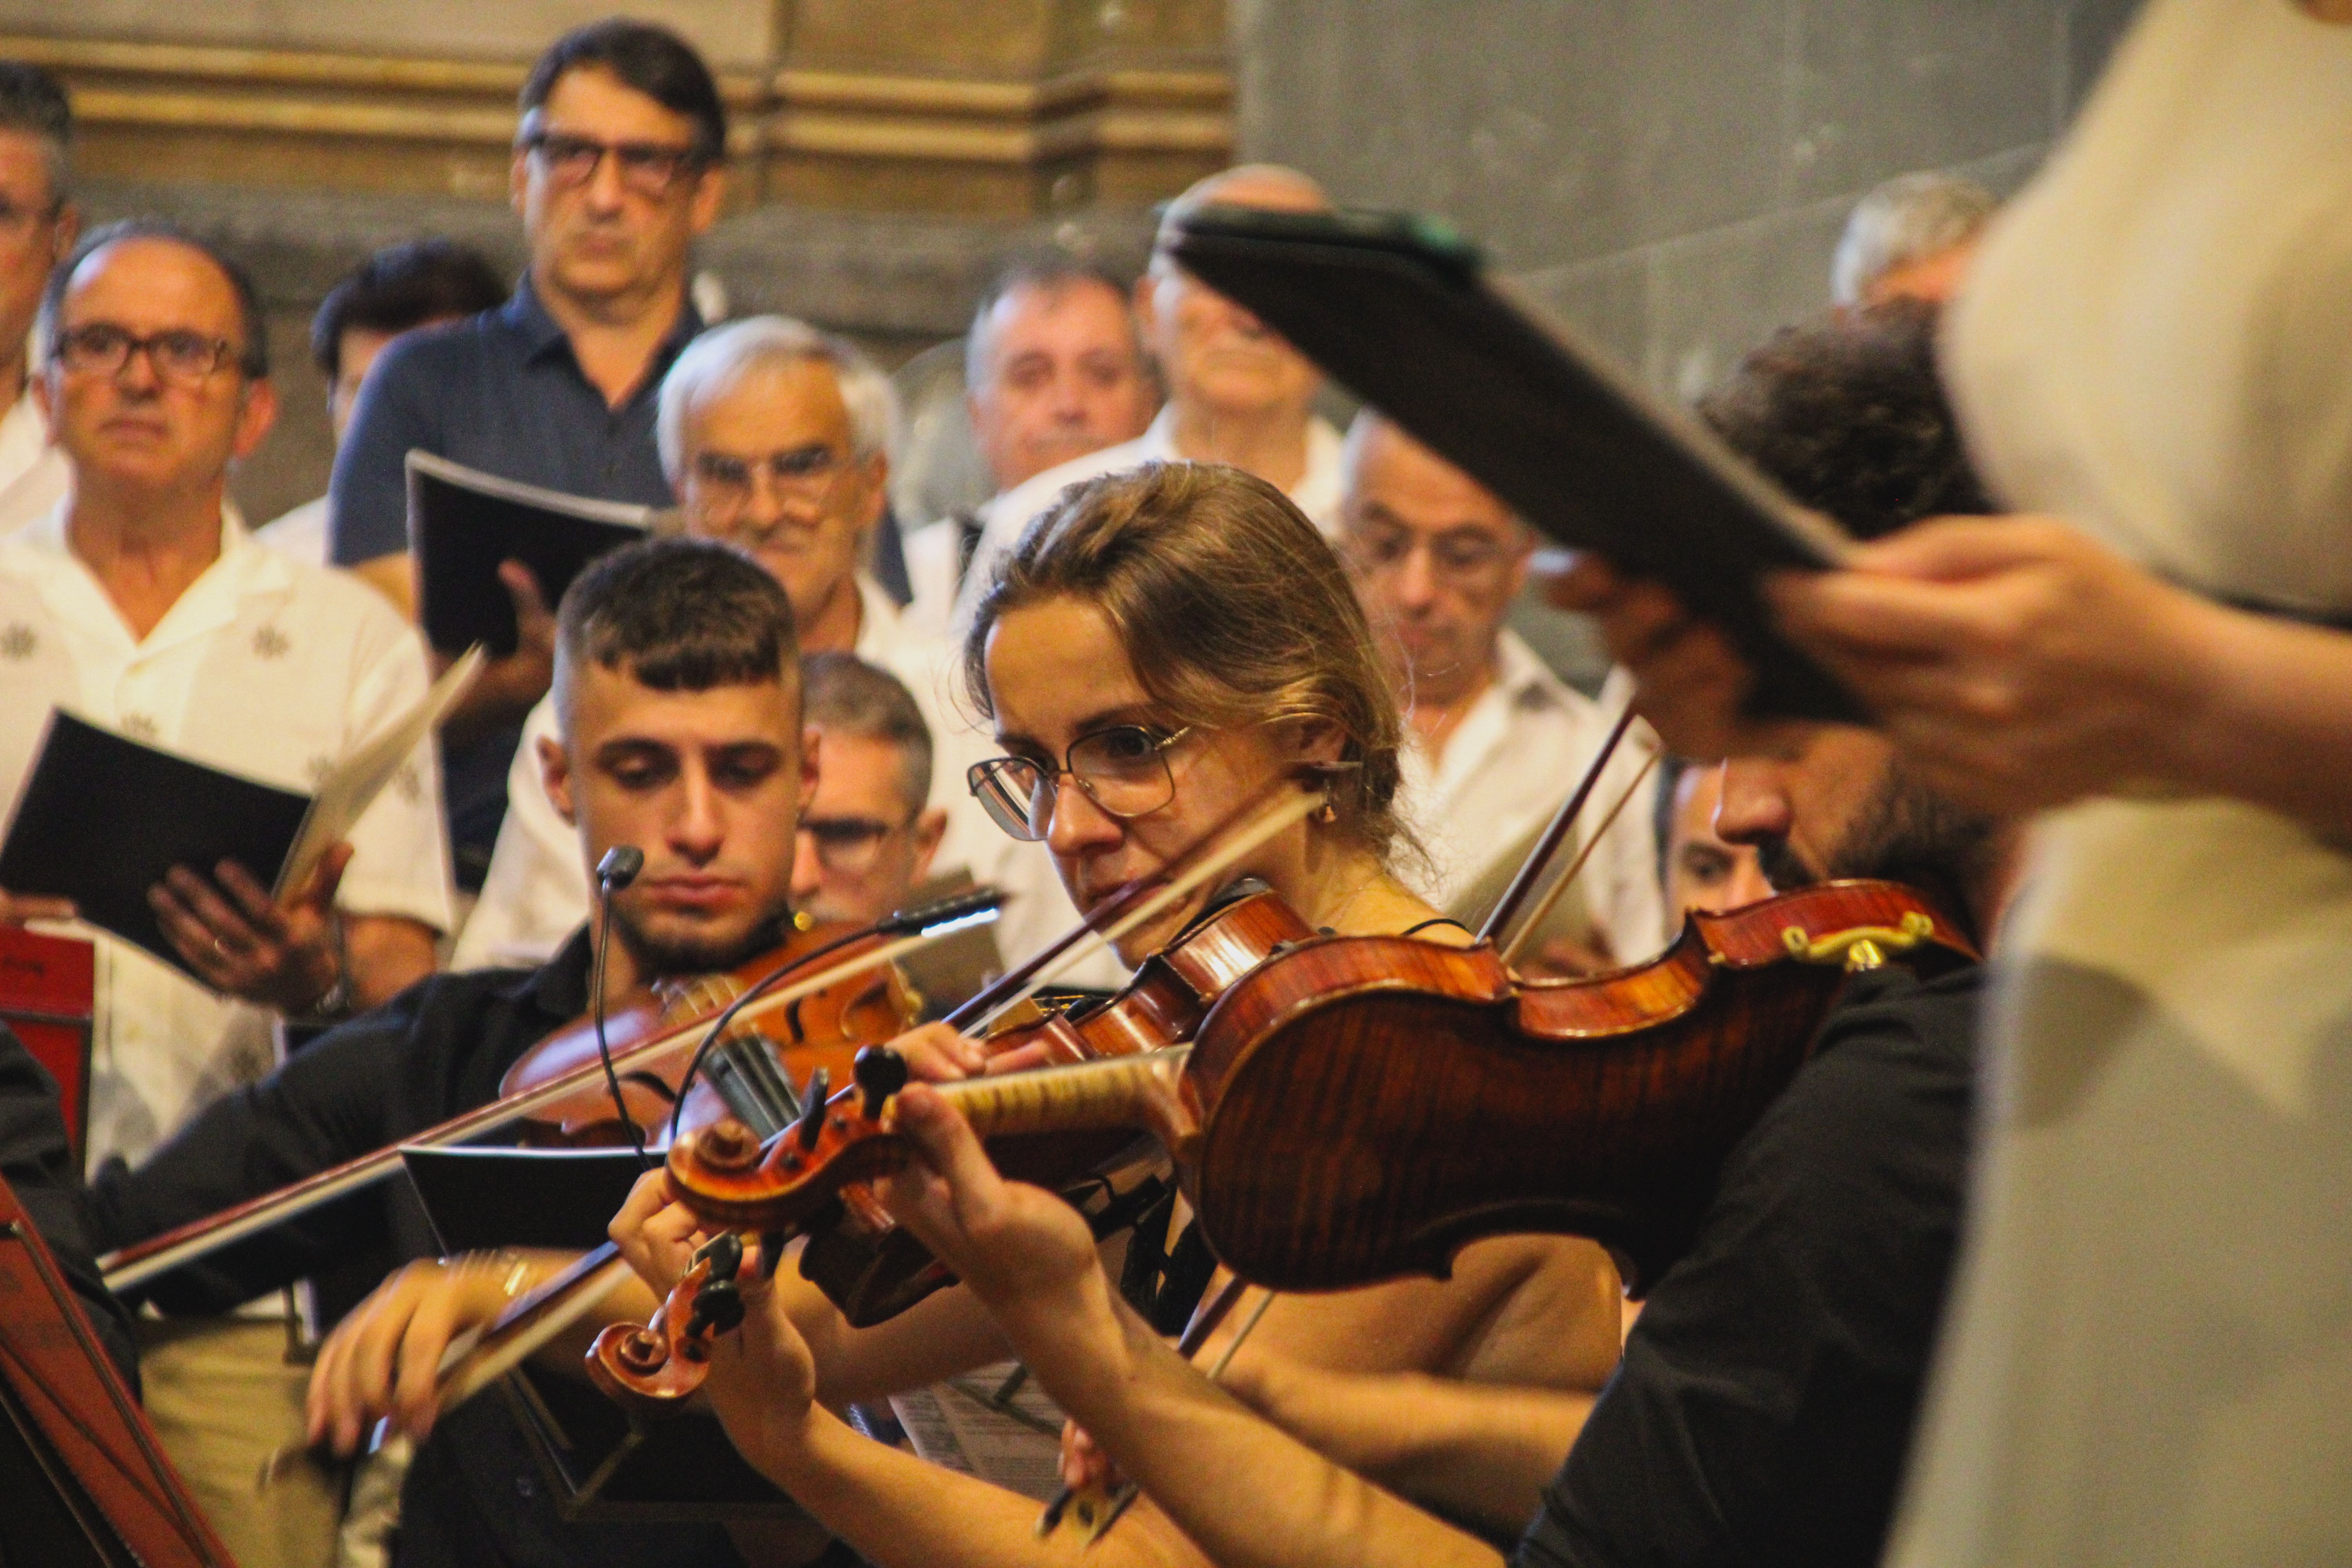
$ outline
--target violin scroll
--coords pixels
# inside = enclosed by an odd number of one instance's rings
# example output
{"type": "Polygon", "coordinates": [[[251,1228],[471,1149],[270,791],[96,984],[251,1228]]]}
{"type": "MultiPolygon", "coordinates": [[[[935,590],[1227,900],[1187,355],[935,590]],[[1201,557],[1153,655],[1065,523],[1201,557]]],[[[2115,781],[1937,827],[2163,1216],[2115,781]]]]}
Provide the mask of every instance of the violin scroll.
{"type": "Polygon", "coordinates": [[[698,1391],[707,1376],[710,1341],[718,1334],[739,1327],[746,1312],[737,1280],[745,1255],[740,1237],[728,1232],[698,1249],[692,1264],[646,1325],[613,1323],[600,1332],[584,1358],[590,1377],[602,1392],[625,1408],[646,1415],[671,1414],[698,1391]]]}

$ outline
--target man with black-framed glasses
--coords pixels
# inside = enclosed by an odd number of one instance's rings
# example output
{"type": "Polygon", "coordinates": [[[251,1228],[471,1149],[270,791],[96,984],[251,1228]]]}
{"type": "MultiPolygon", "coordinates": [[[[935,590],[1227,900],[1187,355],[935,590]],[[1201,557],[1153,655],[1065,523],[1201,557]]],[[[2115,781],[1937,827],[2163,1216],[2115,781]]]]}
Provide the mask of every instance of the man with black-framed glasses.
{"type": "Polygon", "coordinates": [[[43,288],[52,268],[74,245],[81,220],[69,195],[68,165],[72,114],[58,82],[35,65],[0,59],[0,402],[6,405],[0,416],[0,537],[14,531],[46,512],[64,493],[68,480],[63,457],[49,441],[47,423],[30,390],[27,344],[43,288]]]}
{"type": "MultiPolygon", "coordinates": [[[[726,115],[709,69],[688,44],[659,26],[616,18],[577,28],[557,40],[534,66],[521,92],[509,189],[529,244],[529,266],[508,305],[465,321],[415,333],[386,351],[362,389],[331,483],[331,554],[408,606],[415,601],[406,533],[405,455],[419,447],[494,474],[576,495],[666,507],[672,499],[653,441],[656,391],[672,361],[703,326],[688,297],[690,244],[718,217],[725,186],[726,115]]],[[[478,887],[506,806],[505,777],[524,715],[548,690],[552,619],[527,574],[512,568],[522,647],[490,667],[444,732],[449,775],[449,812],[462,885],[478,887]]]]}

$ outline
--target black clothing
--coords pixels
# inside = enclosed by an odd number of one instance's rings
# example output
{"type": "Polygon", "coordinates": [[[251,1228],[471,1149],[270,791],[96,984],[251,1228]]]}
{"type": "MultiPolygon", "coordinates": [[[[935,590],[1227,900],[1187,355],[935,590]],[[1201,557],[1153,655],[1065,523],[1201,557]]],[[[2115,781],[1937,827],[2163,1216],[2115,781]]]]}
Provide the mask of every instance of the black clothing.
{"type": "MultiPolygon", "coordinates": [[[[309,1046],[266,1079],[211,1104],[135,1172],[104,1171],[91,1195],[106,1246],[120,1246],[214,1213],[395,1142],[494,1099],[504,1072],[532,1044],[586,1010],[589,967],[587,932],[580,932],[540,971],[495,970],[435,976],[309,1046]]],[[[421,1448],[403,1494],[403,1526],[393,1558],[398,1568],[667,1568],[740,1567],[740,1560],[717,1526],[570,1524],[562,1521],[502,1398],[489,1394],[452,1413],[421,1448]]],[[[388,1241],[402,1259],[436,1256],[440,1250],[406,1181],[395,1177],[155,1280],[143,1293],[173,1312],[219,1311],[388,1241]]]]}
{"type": "Polygon", "coordinates": [[[127,1310],[106,1290],[96,1267],[83,1205],[83,1188],[59,1106],[58,1083],[5,1025],[0,1023],[0,1169],[82,1304],[100,1341],[132,1391],[139,1389],[137,1363],[127,1310]]]}
{"type": "Polygon", "coordinates": [[[1726,1161],[1718,1191],[1691,1247],[1659,1280],[1603,1393],[1512,1561],[1523,1568],[1707,1564],[1875,1565],[1882,1554],[1954,1255],[1963,1200],[1981,967],[1968,967],[1927,983],[1895,967],[1858,977],[1825,1026],[1815,1054],[1726,1161]]]}

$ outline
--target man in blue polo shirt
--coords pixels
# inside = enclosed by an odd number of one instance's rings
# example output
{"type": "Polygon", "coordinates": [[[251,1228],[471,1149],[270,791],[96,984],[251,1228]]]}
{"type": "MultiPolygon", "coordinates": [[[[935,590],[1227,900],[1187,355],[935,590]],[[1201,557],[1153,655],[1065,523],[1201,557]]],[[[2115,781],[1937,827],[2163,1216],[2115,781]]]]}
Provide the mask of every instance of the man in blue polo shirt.
{"type": "MultiPolygon", "coordinates": [[[[538,60],[522,90],[510,191],[529,239],[530,266],[509,304],[474,318],[412,334],[384,353],[362,389],[331,479],[332,555],[413,610],[414,581],[407,552],[404,458],[419,447],[491,473],[575,494],[664,506],[671,500],[653,438],[656,391],[671,361],[702,326],[688,297],[689,246],[719,213],[727,121],[714,80],[699,56],[669,31],[616,18],[568,32],[538,60]]],[[[548,688],[552,620],[525,570],[509,565],[524,636],[518,653],[491,666],[444,734],[452,839],[459,881],[477,887],[504,808],[504,779],[522,716],[548,688]]]]}

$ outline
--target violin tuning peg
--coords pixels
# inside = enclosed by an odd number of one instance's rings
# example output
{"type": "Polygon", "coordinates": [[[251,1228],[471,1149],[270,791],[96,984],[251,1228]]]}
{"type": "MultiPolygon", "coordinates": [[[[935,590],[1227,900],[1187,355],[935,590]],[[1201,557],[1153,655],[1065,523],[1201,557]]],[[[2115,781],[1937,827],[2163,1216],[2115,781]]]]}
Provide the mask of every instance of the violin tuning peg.
{"type": "Polygon", "coordinates": [[[829,1074],[826,1068],[820,1067],[813,1071],[804,1093],[802,1114],[793,1131],[803,1150],[813,1152],[819,1141],[827,1110],[829,1074]]]}
{"type": "Polygon", "coordinates": [[[863,1095],[862,1113],[868,1121],[877,1119],[884,1102],[905,1087],[909,1079],[905,1058],[885,1047],[867,1047],[857,1052],[854,1061],[854,1077],[863,1095]]]}
{"type": "Polygon", "coordinates": [[[713,1279],[704,1285],[697,1294],[686,1332],[691,1338],[730,1331],[743,1321],[746,1310],[739,1289],[732,1279],[713,1279]]]}
{"type": "Polygon", "coordinates": [[[709,1279],[715,1281],[731,1280],[739,1274],[744,1255],[742,1239],[736,1232],[729,1231],[720,1234],[697,1250],[696,1258],[709,1263],[709,1279]]]}

